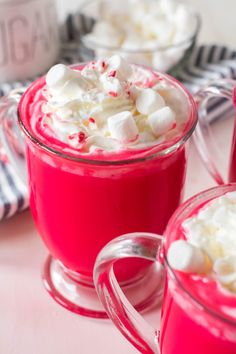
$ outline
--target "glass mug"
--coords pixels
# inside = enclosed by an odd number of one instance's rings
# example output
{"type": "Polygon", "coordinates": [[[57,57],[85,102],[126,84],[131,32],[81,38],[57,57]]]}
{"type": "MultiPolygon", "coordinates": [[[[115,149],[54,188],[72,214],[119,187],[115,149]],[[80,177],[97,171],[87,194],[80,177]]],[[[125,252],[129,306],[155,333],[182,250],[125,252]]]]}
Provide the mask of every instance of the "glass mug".
{"type": "MultiPolygon", "coordinates": [[[[33,82],[21,98],[21,91],[14,91],[0,101],[0,140],[18,174],[26,181],[23,144],[25,140],[31,211],[37,228],[51,255],[45,263],[43,276],[45,287],[54,299],[66,308],[79,314],[94,317],[105,317],[106,315],[97,297],[93,282],[92,274],[95,260],[99,252],[108,242],[121,234],[138,231],[156,233],[163,233],[169,218],[182,201],[186,170],[188,140],[194,130],[197,120],[197,109],[193,98],[180,83],[168,75],[159,74],[187,99],[188,115],[182,133],[168,142],[147,150],[145,155],[124,160],[111,161],[82,158],[68,153],[39,140],[34,134],[28,123],[30,118],[29,103],[31,98],[45,83],[45,77],[40,78],[33,82]],[[23,133],[23,138],[17,126],[17,112],[20,126],[23,133]]],[[[161,286],[157,284],[157,270],[147,262],[130,260],[123,264],[117,264],[116,269],[124,291],[134,305],[141,310],[151,305],[161,291],[161,286]]],[[[78,64],[76,68],[81,69],[84,64],[78,64]]]]}
{"type": "MultiPolygon", "coordinates": [[[[210,294],[208,303],[204,303],[197,297],[192,288],[186,286],[176,272],[172,269],[167,260],[166,252],[171,243],[179,237],[182,222],[189,217],[205,203],[230,191],[236,191],[236,184],[215,187],[200,193],[182,204],[171,217],[163,236],[141,232],[128,234],[111,241],[100,253],[95,264],[94,275],[94,281],[100,299],[110,318],[123,335],[143,354],[230,354],[236,354],[236,318],[222,314],[217,307],[214,308],[214,293],[210,294]],[[130,258],[144,259],[153,261],[160,272],[162,278],[165,272],[165,284],[162,309],[160,330],[152,328],[131,305],[120,288],[113,271],[114,264],[118,260],[130,258]]],[[[234,295],[234,303],[236,302],[234,295]]]]}

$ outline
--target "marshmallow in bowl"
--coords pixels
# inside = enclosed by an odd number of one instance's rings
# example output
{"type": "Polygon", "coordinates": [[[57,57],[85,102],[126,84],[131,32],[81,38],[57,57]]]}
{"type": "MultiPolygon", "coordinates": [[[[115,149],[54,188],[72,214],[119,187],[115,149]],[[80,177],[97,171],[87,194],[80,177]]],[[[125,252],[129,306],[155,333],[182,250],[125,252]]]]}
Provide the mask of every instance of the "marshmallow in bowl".
{"type": "Polygon", "coordinates": [[[122,36],[122,31],[114,26],[113,25],[113,24],[106,21],[99,21],[98,23],[97,21],[93,29],[96,34],[97,39],[101,41],[101,44],[103,40],[106,45],[115,46],[119,46],[122,40],[123,34],[122,36]]]}
{"type": "Polygon", "coordinates": [[[174,0],[126,0],[120,3],[118,8],[114,1],[101,0],[98,4],[100,10],[94,26],[91,32],[83,37],[83,41],[85,45],[95,51],[96,58],[111,55],[111,53],[119,53],[132,63],[141,64],[151,66],[160,71],[167,71],[179,62],[184,55],[186,50],[191,46],[191,40],[197,30],[198,22],[196,15],[190,7],[174,0]]]}
{"type": "Polygon", "coordinates": [[[142,149],[154,146],[171,138],[169,132],[173,136],[177,136],[182,133],[183,122],[188,119],[188,108],[187,99],[182,92],[181,102],[173,99],[174,86],[150,70],[143,67],[129,64],[124,58],[115,55],[106,59],[99,60],[88,63],[80,70],[66,67],[61,64],[50,69],[46,76],[46,86],[44,91],[45,101],[43,105],[43,111],[44,115],[41,124],[44,131],[48,134],[83,153],[90,154],[96,151],[117,152],[127,150],[142,149]],[[179,114],[179,106],[185,107],[179,114]],[[169,98],[168,91],[171,93],[169,98]]]}

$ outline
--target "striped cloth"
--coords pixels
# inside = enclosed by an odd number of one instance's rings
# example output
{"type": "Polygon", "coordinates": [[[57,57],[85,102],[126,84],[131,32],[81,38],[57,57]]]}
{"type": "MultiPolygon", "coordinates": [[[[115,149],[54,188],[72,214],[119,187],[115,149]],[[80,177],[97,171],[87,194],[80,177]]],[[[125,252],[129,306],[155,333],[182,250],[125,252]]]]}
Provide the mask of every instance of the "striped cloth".
{"type": "MultiPolygon", "coordinates": [[[[182,69],[178,73],[178,79],[183,82],[188,89],[193,93],[213,79],[217,79],[225,77],[236,79],[236,51],[233,51],[224,46],[214,45],[202,45],[195,48],[187,66],[182,69]]],[[[28,207],[28,192],[27,187],[14,168],[9,162],[5,153],[0,144],[0,220],[10,217],[16,213],[23,210],[28,207]]],[[[73,17],[69,16],[62,28],[62,37],[61,54],[58,61],[68,64],[79,62],[81,60],[80,49],[78,43],[78,32],[81,31],[81,22],[75,21],[73,17]]],[[[212,102],[209,108],[209,114],[208,118],[213,121],[221,117],[227,116],[232,107],[229,103],[221,100],[212,102]]],[[[0,86],[0,96],[6,95],[13,89],[21,87],[26,87],[30,84],[31,80],[21,82],[5,83],[0,86]]]]}

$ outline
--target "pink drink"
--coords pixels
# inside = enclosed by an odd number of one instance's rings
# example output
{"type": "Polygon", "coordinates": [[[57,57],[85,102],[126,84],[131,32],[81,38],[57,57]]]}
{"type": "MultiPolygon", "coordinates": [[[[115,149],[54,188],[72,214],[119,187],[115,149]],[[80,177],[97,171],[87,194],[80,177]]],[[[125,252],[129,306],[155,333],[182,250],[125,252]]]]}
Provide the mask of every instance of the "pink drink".
{"type": "MultiPolygon", "coordinates": [[[[228,339],[222,337],[218,337],[212,334],[214,323],[211,323],[212,328],[210,329],[205,326],[203,326],[196,322],[195,317],[197,315],[194,311],[187,313],[184,309],[179,306],[169,291],[168,291],[163,304],[163,311],[161,333],[160,342],[161,354],[190,354],[196,354],[235,354],[236,350],[236,343],[228,339]]],[[[228,326],[230,332],[230,324],[226,325],[224,321],[218,326],[219,331],[227,328],[228,326]]],[[[207,315],[202,310],[201,317],[203,323],[206,319],[207,315]]],[[[231,332],[234,330],[232,325],[231,332]]]]}
{"type": "MultiPolygon", "coordinates": [[[[162,354],[186,354],[190,353],[195,354],[232,354],[236,353],[236,320],[235,316],[236,302],[236,295],[225,290],[212,278],[208,276],[193,274],[187,274],[180,272],[176,272],[174,278],[172,271],[167,274],[168,279],[166,285],[162,314],[161,326],[160,347],[162,354]]],[[[228,191],[236,189],[229,186],[218,189],[212,190],[197,198],[193,198],[188,202],[184,204],[182,209],[171,221],[167,228],[166,233],[168,236],[167,249],[173,241],[180,238],[185,238],[181,224],[187,218],[198,213],[199,209],[207,202],[214,198],[224,194],[228,191]]]]}
{"type": "MultiPolygon", "coordinates": [[[[118,235],[136,230],[141,230],[158,233],[162,232],[169,218],[181,201],[185,176],[186,159],[184,147],[167,157],[145,161],[129,165],[113,166],[92,166],[68,160],[62,165],[61,159],[53,156],[53,167],[46,152],[33,149],[29,145],[27,150],[28,166],[30,185],[30,204],[34,219],[40,234],[54,257],[58,259],[68,268],[87,276],[91,276],[95,259],[99,251],[105,244],[118,235]]],[[[123,268],[124,277],[130,278],[133,269],[123,268]]]]}
{"type": "MultiPolygon", "coordinates": [[[[159,233],[163,231],[171,215],[182,200],[186,169],[186,149],[185,142],[192,132],[196,121],[195,107],[190,96],[175,80],[163,76],[165,81],[183,93],[188,106],[186,121],[179,135],[173,136],[172,140],[147,148],[119,152],[110,154],[99,150],[93,154],[85,154],[53,136],[49,135],[42,130],[40,124],[43,114],[41,107],[39,103],[45,100],[43,93],[45,86],[45,78],[41,78],[32,85],[24,95],[19,107],[20,121],[27,138],[27,158],[30,192],[30,204],[33,216],[38,230],[54,259],[59,260],[64,270],[74,280],[93,286],[92,271],[97,254],[106,243],[121,234],[140,230],[159,233]]],[[[146,261],[134,260],[117,265],[118,279],[127,281],[146,269],[146,261]]],[[[148,88],[152,84],[148,82],[148,88]]]]}

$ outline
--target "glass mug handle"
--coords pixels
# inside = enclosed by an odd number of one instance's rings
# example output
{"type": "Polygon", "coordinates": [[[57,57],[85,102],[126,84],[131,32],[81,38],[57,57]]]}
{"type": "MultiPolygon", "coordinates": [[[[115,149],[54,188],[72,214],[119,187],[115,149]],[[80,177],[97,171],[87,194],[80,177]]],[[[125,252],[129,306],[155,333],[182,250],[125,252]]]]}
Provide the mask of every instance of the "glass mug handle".
{"type": "Polygon", "coordinates": [[[220,185],[225,183],[222,175],[214,161],[217,158],[218,154],[217,146],[212,133],[209,122],[207,120],[207,109],[208,101],[212,98],[224,98],[228,99],[232,101],[232,97],[233,91],[236,86],[236,81],[232,80],[223,79],[214,81],[208,86],[200,90],[195,96],[195,100],[197,104],[198,110],[198,123],[196,127],[195,131],[193,135],[193,139],[196,147],[202,160],[208,171],[215,181],[220,185]]]}
{"type": "Polygon", "coordinates": [[[94,270],[94,281],[98,295],[110,318],[123,335],[143,354],[159,354],[158,343],[158,332],[148,324],[138,312],[134,308],[125,296],[118,283],[114,274],[113,267],[117,260],[132,258],[141,258],[155,262],[159,270],[158,274],[161,280],[161,287],[157,295],[158,299],[163,293],[165,274],[164,266],[158,260],[158,256],[162,247],[163,241],[163,237],[156,234],[146,233],[131,233],[117,238],[113,240],[105,246],[98,256],[96,262],[94,270]]]}
{"type": "Polygon", "coordinates": [[[18,117],[17,108],[21,97],[25,90],[26,89],[16,89],[12,91],[7,95],[2,97],[0,100],[0,161],[9,161],[12,166],[23,183],[26,184],[27,182],[27,178],[25,156],[25,142],[22,131],[19,127],[18,122],[18,117]]]}

